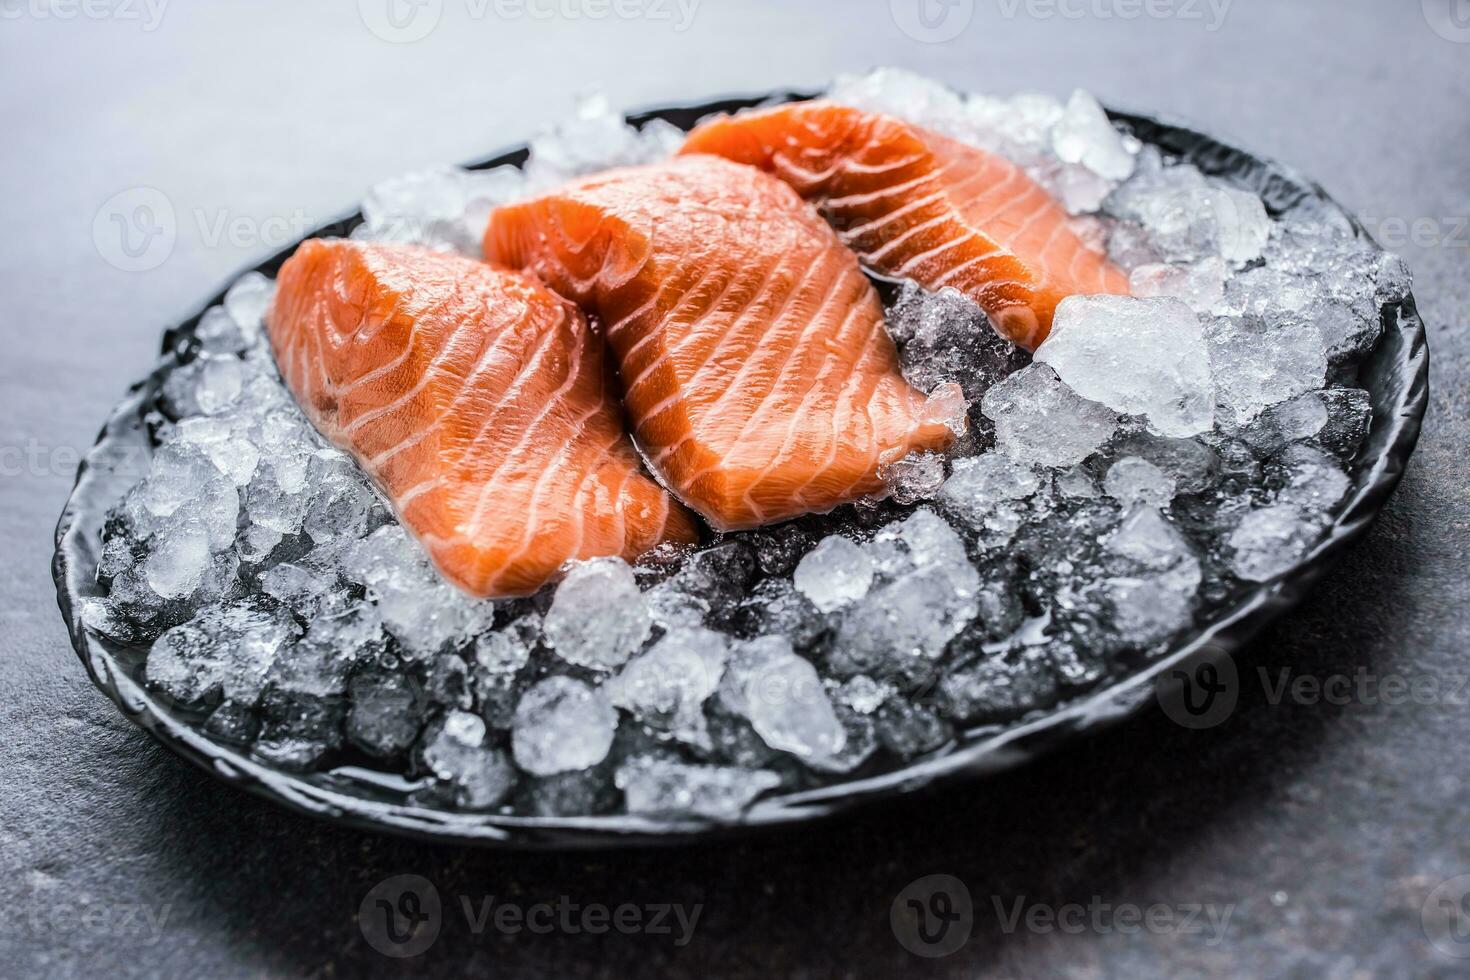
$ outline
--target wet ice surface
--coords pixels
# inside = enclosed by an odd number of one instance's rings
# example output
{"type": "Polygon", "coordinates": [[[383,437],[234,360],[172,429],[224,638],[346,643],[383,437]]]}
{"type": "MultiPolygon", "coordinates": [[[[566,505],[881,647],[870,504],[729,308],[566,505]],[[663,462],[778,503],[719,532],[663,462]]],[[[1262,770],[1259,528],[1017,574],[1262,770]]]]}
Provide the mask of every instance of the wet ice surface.
{"type": "MultiPolygon", "coordinates": [[[[98,574],[105,594],[82,609],[89,629],[142,652],[145,683],[199,720],[208,736],[277,767],[309,771],[356,765],[409,776],[418,805],[543,816],[623,812],[657,818],[733,819],[763,795],[881,771],[947,748],[967,729],[995,730],[1094,689],[1162,652],[1237,595],[1288,570],[1312,548],[1351,489],[1352,465],[1372,416],[1353,364],[1378,338],[1381,308],[1407,295],[1403,262],[1358,240],[1344,222],[1305,213],[1268,216],[1254,195],[1201,173],[1112,128],[1091,96],[964,97],[900,72],[839,81],[834,97],[901,115],[1013,158],[1067,203],[1084,235],[1129,272],[1135,298],[1070,298],[1034,359],[995,336],[978,308],[952,289],[933,295],[909,284],[884,293],[905,376],[924,392],[952,382],[968,404],[969,431],[950,454],[922,453],[889,465],[876,499],[780,526],[714,538],[693,553],[662,549],[632,567],[612,558],[583,563],[531,600],[474,601],[443,582],[355,464],[307,425],[276,374],[261,326],[272,282],[246,275],[182,346],[147,419],[155,446],[150,472],[108,514],[98,574]]],[[[537,138],[526,170],[436,170],[386,182],[370,192],[356,237],[418,242],[474,254],[487,208],[598,168],[659,158],[679,142],[668,126],[634,132],[592,102],[574,120],[537,138]]]]}

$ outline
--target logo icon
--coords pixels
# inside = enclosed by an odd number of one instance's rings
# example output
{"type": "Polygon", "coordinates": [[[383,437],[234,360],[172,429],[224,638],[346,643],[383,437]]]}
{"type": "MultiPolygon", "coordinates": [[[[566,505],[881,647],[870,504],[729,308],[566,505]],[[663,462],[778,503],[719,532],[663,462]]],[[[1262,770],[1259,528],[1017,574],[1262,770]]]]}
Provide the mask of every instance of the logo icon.
{"type": "Polygon", "coordinates": [[[369,945],[387,957],[408,958],[424,953],[435,941],[440,931],[442,916],[439,894],[431,882],[419,875],[398,875],[382,881],[368,892],[359,907],[358,920],[360,928],[369,945]]]}
{"type": "Polygon", "coordinates": [[[925,43],[940,43],[954,39],[964,31],[973,18],[975,6],[974,0],[890,0],[890,10],[892,18],[900,30],[910,38],[925,43]]]}
{"type": "Polygon", "coordinates": [[[1421,0],[1422,11],[1426,21],[1434,32],[1444,39],[1457,43],[1470,43],[1470,0],[1421,0]]]}
{"type": "Polygon", "coordinates": [[[1421,908],[1421,923],[1426,937],[1435,948],[1447,956],[1458,959],[1470,959],[1470,873],[1451,878],[1439,884],[1430,894],[1421,908]]]}
{"type": "Polygon", "coordinates": [[[443,0],[358,0],[359,14],[365,26],[377,37],[390,43],[401,44],[412,43],[423,39],[435,30],[441,19],[443,8],[443,0]]]}
{"type": "Polygon", "coordinates": [[[1239,694],[1238,674],[1232,658],[1222,650],[1203,656],[1189,664],[1176,666],[1161,673],[1155,683],[1156,698],[1167,716],[1176,723],[1189,729],[1206,729],[1221,724],[1233,713],[1239,694]]]}
{"type": "Polygon", "coordinates": [[[973,909],[971,896],[965,884],[956,877],[945,874],[935,874],[918,879],[906,886],[895,898],[890,909],[890,925],[900,944],[915,955],[928,958],[937,958],[949,955],[961,948],[969,939],[973,925],[973,909]]]}
{"type": "Polygon", "coordinates": [[[172,203],[161,191],[150,187],[134,187],[121,191],[104,202],[95,215],[92,230],[95,247],[103,259],[116,268],[126,272],[140,272],[158,268],[171,254],[177,241],[177,221],[172,203]]]}

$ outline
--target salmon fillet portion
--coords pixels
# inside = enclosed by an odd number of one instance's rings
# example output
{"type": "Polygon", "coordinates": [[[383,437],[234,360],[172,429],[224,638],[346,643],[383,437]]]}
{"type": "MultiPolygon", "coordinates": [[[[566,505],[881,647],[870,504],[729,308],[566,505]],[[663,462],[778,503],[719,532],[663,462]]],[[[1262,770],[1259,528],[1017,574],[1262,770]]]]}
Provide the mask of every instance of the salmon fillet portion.
{"type": "Polygon", "coordinates": [[[598,318],[616,358],[636,441],[661,481],[718,529],[732,531],[831,509],[881,488],[880,469],[912,451],[947,448],[955,436],[944,420],[964,414],[957,388],[930,399],[904,382],[874,288],[825,222],[785,184],[762,171],[709,156],[693,156],[593,175],[539,198],[498,208],[491,216],[483,242],[486,259],[530,272],[598,318]]]}
{"type": "Polygon", "coordinates": [[[680,153],[717,155],[774,173],[817,207],[866,266],[884,277],[912,280],[933,291],[952,286],[984,308],[1000,335],[1032,351],[1048,334],[1058,302],[1072,294],[1128,294],[1128,277],[1103,255],[1088,248],[1070,228],[1065,210],[1020,168],[1004,158],[888,116],[823,101],[795,103],[713,119],[692,131],[680,153]]]}
{"type": "Polygon", "coordinates": [[[645,472],[621,421],[616,385],[599,340],[580,311],[532,279],[466,258],[409,246],[311,239],[282,268],[267,324],[280,373],[311,420],[334,444],[354,455],[385,493],[446,578],[472,594],[488,597],[528,595],[553,578],[567,560],[616,555],[630,560],[665,540],[694,541],[698,535],[694,519],[645,472]]]}

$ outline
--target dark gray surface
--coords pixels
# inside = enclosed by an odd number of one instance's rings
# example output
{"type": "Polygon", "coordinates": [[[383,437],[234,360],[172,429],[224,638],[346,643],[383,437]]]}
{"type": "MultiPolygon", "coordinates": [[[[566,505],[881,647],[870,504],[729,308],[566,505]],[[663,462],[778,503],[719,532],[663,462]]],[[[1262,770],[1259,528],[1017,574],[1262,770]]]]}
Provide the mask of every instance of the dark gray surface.
{"type": "Polygon", "coordinates": [[[1128,0],[1072,2],[1073,19],[1043,3],[976,0],[970,25],[949,43],[919,43],[900,31],[885,0],[755,4],[701,0],[689,28],[645,20],[476,17],[477,3],[443,0],[443,23],[422,42],[391,46],[365,29],[356,4],[171,2],[158,23],[5,4],[0,21],[0,172],[5,190],[0,289],[7,302],[0,443],[0,518],[5,549],[0,671],[0,974],[358,975],[377,971],[593,975],[1123,975],[1463,975],[1468,967],[1427,942],[1420,912],[1437,883],[1470,870],[1464,827],[1470,792],[1470,617],[1467,606],[1467,331],[1470,327],[1470,48],[1435,33],[1417,1],[1234,0],[1213,32],[1212,16],[1120,19],[1128,0]],[[1310,173],[1386,238],[1403,237],[1431,345],[1433,401],[1418,453],[1385,517],[1312,599],[1253,648],[1239,705],[1224,725],[1190,732],[1157,713],[1019,773],[855,819],[736,845],[659,853],[531,857],[444,849],[324,828],[219,785],[147,741],[91,687],[65,640],[47,574],[52,524],[70,486],[72,465],[125,385],[149,367],[160,332],[239,266],[280,244],[269,235],[343,210],[373,179],[432,163],[469,158],[523,137],[594,85],[620,107],[822,81],[834,72],[882,63],[909,65],[967,88],[1066,91],[1081,84],[1113,103],[1176,115],[1310,173]],[[668,935],[471,933],[458,903],[494,895],[502,903],[704,903],[692,942],[679,949],[668,935]],[[1006,931],[995,910],[1024,903],[1231,907],[1224,939],[1176,930],[1130,934],[1084,919],[1081,933],[1006,931]],[[975,899],[974,935],[958,953],[930,962],[907,953],[888,926],[889,907],[905,884],[932,872],[958,876],[975,899]],[[402,962],[370,948],[355,916],[370,887],[399,872],[432,880],[446,905],[441,936],[426,954],[402,962]],[[123,273],[100,256],[91,226],[111,195],[142,184],[162,190],[178,215],[179,240],[166,261],[148,272],[123,273]],[[1272,699],[1255,665],[1297,676],[1399,678],[1439,694],[1390,704],[1372,690],[1338,705],[1272,699]],[[235,243],[215,238],[222,217],[245,231],[235,243]]]}

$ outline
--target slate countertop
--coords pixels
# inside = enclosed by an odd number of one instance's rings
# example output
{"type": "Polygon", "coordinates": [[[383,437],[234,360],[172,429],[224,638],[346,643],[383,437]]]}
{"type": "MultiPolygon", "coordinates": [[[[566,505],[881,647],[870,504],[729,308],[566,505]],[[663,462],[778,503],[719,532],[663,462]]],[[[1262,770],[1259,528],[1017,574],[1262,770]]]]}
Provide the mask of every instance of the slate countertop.
{"type": "Polygon", "coordinates": [[[5,354],[0,363],[0,819],[0,972],[21,976],[352,976],[383,973],[593,976],[1464,976],[1470,948],[1440,927],[1467,924],[1456,877],[1470,874],[1470,590],[1467,586],[1470,400],[1470,24],[1462,0],[1055,0],[813,0],[801,4],[723,0],[468,0],[212,3],[178,0],[89,5],[28,2],[0,6],[0,157],[5,354]],[[222,786],[151,743],[92,688],[66,640],[49,577],[52,529],[81,455],[111,405],[151,364],[162,328],[187,314],[232,272],[348,207],[374,179],[473,156],[525,138],[594,86],[625,108],[774,88],[818,86],[835,72],[901,64],[969,89],[1091,90],[1109,103],[1175,117],[1313,175],[1409,261],[1432,352],[1430,415],[1403,484],[1372,532],[1301,608],[1265,634],[1244,659],[1242,699],[1224,725],[1191,732],[1155,712],[1016,773],[828,824],[732,844],[661,852],[523,855],[449,849],[329,828],[222,786]],[[973,899],[969,940],[944,958],[915,957],[889,927],[890,908],[913,881],[937,873],[961,880],[973,899]],[[404,873],[430,881],[440,900],[438,939],[412,959],[382,956],[357,915],[377,884],[404,873]],[[105,223],[110,198],[154,188],[175,212],[176,237],[154,268],[130,272],[105,223]]]}

